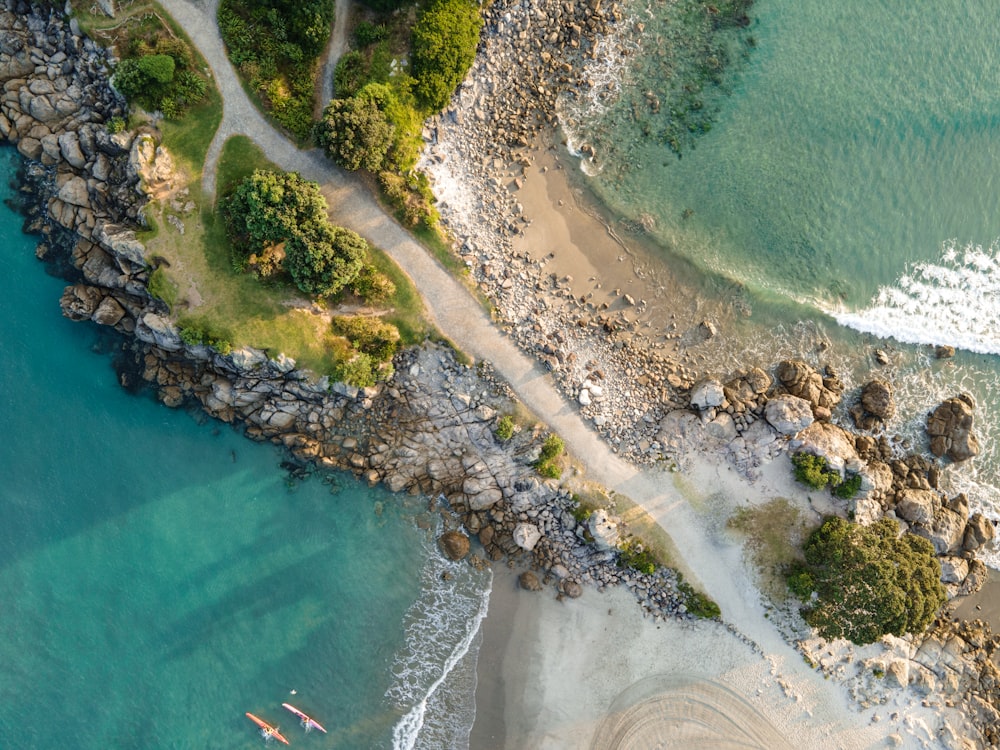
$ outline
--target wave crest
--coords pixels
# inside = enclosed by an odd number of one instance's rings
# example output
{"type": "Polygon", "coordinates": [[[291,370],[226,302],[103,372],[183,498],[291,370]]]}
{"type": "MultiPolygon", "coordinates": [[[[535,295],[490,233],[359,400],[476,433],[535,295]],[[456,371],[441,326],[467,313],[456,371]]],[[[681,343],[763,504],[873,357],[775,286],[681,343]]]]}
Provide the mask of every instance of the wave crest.
{"type": "Polygon", "coordinates": [[[1000,239],[985,247],[971,243],[961,246],[954,239],[943,243],[941,260],[937,263],[918,263],[907,269],[892,286],[881,287],[868,308],[861,311],[831,311],[831,315],[842,325],[864,332],[913,344],[947,344],[972,352],[1000,355],[1000,329],[995,324],[1000,315],[1000,239]]]}

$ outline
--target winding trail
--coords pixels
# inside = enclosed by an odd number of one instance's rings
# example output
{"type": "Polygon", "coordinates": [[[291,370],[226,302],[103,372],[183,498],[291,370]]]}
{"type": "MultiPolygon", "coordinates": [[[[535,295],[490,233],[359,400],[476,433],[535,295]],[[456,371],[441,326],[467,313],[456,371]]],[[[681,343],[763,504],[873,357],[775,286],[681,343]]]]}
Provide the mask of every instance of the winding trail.
{"type": "Polygon", "coordinates": [[[726,620],[776,666],[777,671],[809,686],[811,692],[847,711],[846,698],[809,667],[766,618],[757,591],[741,558],[741,549],[707,529],[668,472],[641,470],[619,458],[583,420],[575,404],[563,398],[541,366],[505,337],[464,287],[444,269],[403,228],[387,215],[361,182],[333,165],[318,149],[302,151],[272,127],[248,99],[224,51],[215,20],[218,0],[160,0],[162,5],[184,29],[209,63],[223,99],[223,120],[206,156],[203,183],[207,195],[214,195],[216,166],[223,143],[232,135],[243,134],[255,141],[276,165],[319,183],[328,201],[333,222],[350,227],[390,254],[411,278],[427,303],[428,316],[456,345],[476,358],[490,361],[526,405],[564,439],[568,450],[583,463],[590,478],[640,504],[673,538],[686,565],[705,592],[719,604],[726,620]]]}

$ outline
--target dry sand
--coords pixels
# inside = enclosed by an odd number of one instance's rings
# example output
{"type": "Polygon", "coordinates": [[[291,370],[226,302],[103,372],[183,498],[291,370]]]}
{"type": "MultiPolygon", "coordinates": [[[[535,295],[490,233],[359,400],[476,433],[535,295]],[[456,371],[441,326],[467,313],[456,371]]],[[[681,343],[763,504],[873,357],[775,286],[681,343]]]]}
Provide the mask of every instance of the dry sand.
{"type": "MultiPolygon", "coordinates": [[[[477,719],[471,735],[471,748],[661,748],[793,747],[806,748],[934,747],[941,716],[912,696],[902,695],[889,706],[859,711],[850,701],[845,687],[809,666],[776,627],[738,540],[725,526],[738,504],[762,504],[776,497],[788,497],[814,519],[831,510],[796,486],[786,465],[767,464],[753,484],[737,474],[722,458],[708,453],[686,461],[683,474],[635,469],[619,473],[613,490],[640,504],[670,536],[683,557],[680,567],[693,573],[694,583],[721,605],[726,625],[708,622],[655,621],[644,615],[632,594],[623,588],[601,593],[588,587],[581,599],[557,601],[551,587],[538,594],[517,590],[514,575],[498,574],[484,627],[477,693],[477,719]]],[[[574,294],[622,306],[617,289],[649,304],[632,308],[659,326],[674,316],[688,326],[707,306],[661,271],[636,242],[621,242],[566,175],[572,159],[550,149],[539,153],[517,195],[531,221],[517,249],[548,260],[554,274],[573,277],[574,294]],[[673,314],[668,305],[674,300],[682,310],[673,314]]]]}

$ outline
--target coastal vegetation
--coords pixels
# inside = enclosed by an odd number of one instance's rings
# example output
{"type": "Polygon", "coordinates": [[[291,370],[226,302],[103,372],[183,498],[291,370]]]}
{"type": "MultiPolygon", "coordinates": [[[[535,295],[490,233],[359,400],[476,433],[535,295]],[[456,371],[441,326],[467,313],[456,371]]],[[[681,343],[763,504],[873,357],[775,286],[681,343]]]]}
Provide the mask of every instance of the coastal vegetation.
{"type": "Polygon", "coordinates": [[[213,88],[204,72],[204,63],[180,28],[150,0],[138,0],[121,9],[117,17],[111,18],[99,13],[93,13],[80,2],[72,10],[83,30],[102,43],[115,48],[119,61],[113,72],[112,83],[131,105],[140,107],[148,112],[159,112],[169,120],[180,120],[193,108],[203,102],[213,88]]]}
{"type": "Polygon", "coordinates": [[[513,417],[510,415],[505,415],[500,418],[494,434],[495,434],[498,440],[505,441],[510,440],[513,436],[515,432],[515,423],[513,417]]]}
{"type": "Polygon", "coordinates": [[[824,457],[799,451],[791,456],[796,480],[813,489],[820,490],[828,487],[835,496],[842,499],[850,499],[857,493],[861,486],[862,479],[859,474],[849,474],[843,479],[838,471],[830,469],[824,457]]]}
{"type": "Polygon", "coordinates": [[[744,539],[744,549],[758,572],[761,588],[776,601],[785,601],[789,593],[786,578],[789,567],[803,561],[802,544],[809,534],[802,512],[796,504],[785,498],[778,497],[759,505],[740,506],[727,522],[727,527],[740,533],[744,539]]]}
{"type": "Polygon", "coordinates": [[[544,441],[539,455],[533,464],[536,471],[542,476],[546,478],[559,479],[562,473],[561,457],[565,451],[564,441],[557,435],[551,432],[544,441]]]}
{"type": "Polygon", "coordinates": [[[801,615],[825,638],[846,638],[858,644],[872,643],[887,634],[923,633],[947,597],[940,581],[941,569],[930,541],[908,533],[900,535],[898,524],[890,519],[882,519],[867,527],[835,517],[828,519],[810,535],[803,549],[805,561],[792,566],[788,579],[789,589],[805,603],[801,615]]]}
{"type": "Polygon", "coordinates": [[[302,142],[308,140],[313,124],[313,99],[319,68],[319,57],[327,42],[334,17],[334,0],[222,0],[218,13],[218,24],[231,61],[239,71],[250,92],[270,115],[284,128],[302,142]]]}

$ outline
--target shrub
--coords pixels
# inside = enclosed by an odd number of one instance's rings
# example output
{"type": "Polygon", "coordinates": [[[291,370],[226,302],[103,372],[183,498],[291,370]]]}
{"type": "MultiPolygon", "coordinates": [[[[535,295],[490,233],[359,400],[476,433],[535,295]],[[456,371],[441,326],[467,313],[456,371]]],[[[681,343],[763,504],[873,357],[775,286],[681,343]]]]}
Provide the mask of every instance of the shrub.
{"type": "Polygon", "coordinates": [[[126,122],[124,118],[120,116],[113,116],[106,122],[106,129],[109,134],[115,134],[124,131],[126,127],[126,122]]]}
{"type": "Polygon", "coordinates": [[[515,427],[514,418],[510,415],[505,415],[500,418],[494,434],[499,440],[504,441],[510,440],[514,436],[515,427]]]}
{"type": "Polygon", "coordinates": [[[705,619],[715,619],[721,616],[721,610],[717,604],[710,598],[706,595],[695,590],[691,585],[682,580],[678,582],[678,588],[683,596],[685,607],[688,613],[693,616],[705,619]]]}
{"type": "Polygon", "coordinates": [[[399,332],[395,327],[376,318],[358,316],[352,317],[336,316],[331,320],[332,327],[335,333],[346,338],[356,350],[369,355],[378,362],[390,360],[397,350],[399,339],[399,332]]]}
{"type": "Polygon", "coordinates": [[[228,355],[232,350],[231,337],[227,332],[215,328],[204,320],[193,318],[179,321],[178,327],[181,340],[190,346],[205,345],[213,347],[222,355],[228,355]]]}
{"type": "Polygon", "coordinates": [[[354,30],[355,39],[358,47],[365,47],[385,39],[388,33],[387,27],[383,24],[376,25],[366,21],[361,21],[354,30]]]}
{"type": "Polygon", "coordinates": [[[392,376],[393,370],[391,363],[378,363],[370,356],[364,353],[357,353],[356,355],[339,363],[332,374],[333,379],[342,382],[359,387],[371,387],[381,380],[386,380],[392,376]]]}
{"type": "Polygon", "coordinates": [[[164,85],[170,83],[173,79],[176,66],[175,60],[171,56],[164,54],[154,54],[141,57],[136,64],[139,71],[147,80],[164,85]]]}
{"type": "Polygon", "coordinates": [[[832,482],[839,482],[840,478],[839,473],[827,469],[826,458],[807,453],[800,452],[792,455],[791,459],[794,467],[794,473],[796,480],[814,489],[822,489],[832,482]]]}
{"type": "Polygon", "coordinates": [[[558,479],[561,475],[561,469],[559,465],[558,460],[564,452],[565,448],[563,440],[555,434],[549,434],[542,446],[539,457],[534,463],[534,467],[541,476],[549,478],[558,479]]]}
{"type": "Polygon", "coordinates": [[[907,533],[900,536],[897,523],[885,518],[870,526],[862,526],[837,518],[829,518],[809,538],[804,547],[805,563],[792,571],[788,581],[793,593],[808,601],[802,612],[805,620],[825,638],[847,638],[860,645],[874,642],[886,634],[900,635],[923,632],[945,600],[945,592],[940,582],[941,570],[930,541],[907,533]],[[814,602],[810,599],[813,590],[818,595],[814,602]]]}
{"type": "Polygon", "coordinates": [[[845,480],[836,484],[832,488],[832,493],[838,498],[847,500],[853,498],[860,489],[862,482],[862,478],[860,474],[852,474],[845,480]]]}
{"type": "Polygon", "coordinates": [[[353,284],[353,290],[354,294],[369,302],[381,302],[390,299],[396,292],[396,287],[392,280],[371,265],[366,263],[362,268],[353,284]]]}
{"type": "Polygon", "coordinates": [[[482,20],[477,5],[469,0],[433,0],[421,13],[412,31],[412,72],[416,80],[415,93],[420,104],[430,111],[438,111],[447,106],[452,93],[463,78],[474,60],[482,24],[482,20]]]}
{"type": "Polygon", "coordinates": [[[358,50],[353,50],[342,55],[335,68],[334,75],[334,90],[338,97],[347,98],[354,96],[362,87],[365,83],[367,78],[367,66],[363,55],[358,50]]]}
{"type": "Polygon", "coordinates": [[[618,567],[627,567],[648,575],[652,575],[659,563],[654,554],[648,550],[636,539],[630,538],[623,543],[619,549],[618,567]]]}

